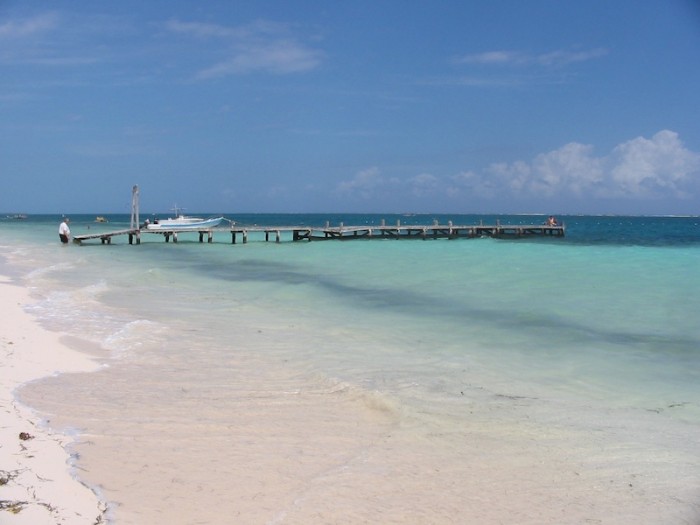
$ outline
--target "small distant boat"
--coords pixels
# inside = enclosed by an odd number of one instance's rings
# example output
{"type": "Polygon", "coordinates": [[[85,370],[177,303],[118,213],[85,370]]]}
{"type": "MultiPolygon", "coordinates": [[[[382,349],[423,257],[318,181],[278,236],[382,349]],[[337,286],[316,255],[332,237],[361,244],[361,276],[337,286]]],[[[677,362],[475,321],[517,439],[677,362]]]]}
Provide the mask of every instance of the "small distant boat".
{"type": "Polygon", "coordinates": [[[12,215],[8,215],[7,217],[8,219],[17,220],[25,220],[29,217],[25,214],[16,214],[12,215]]]}
{"type": "Polygon", "coordinates": [[[101,216],[97,216],[95,220],[95,222],[102,223],[108,222],[108,221],[105,217],[101,216]]]}

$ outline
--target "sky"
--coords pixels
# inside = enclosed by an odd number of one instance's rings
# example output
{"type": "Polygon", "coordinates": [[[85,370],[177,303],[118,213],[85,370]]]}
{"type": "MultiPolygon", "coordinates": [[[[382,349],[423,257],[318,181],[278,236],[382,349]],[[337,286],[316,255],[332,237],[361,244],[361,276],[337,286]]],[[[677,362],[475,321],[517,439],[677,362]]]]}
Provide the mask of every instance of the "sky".
{"type": "Polygon", "coordinates": [[[162,213],[177,204],[189,210],[234,213],[507,213],[700,215],[700,0],[356,0],[349,2],[302,0],[211,1],[129,0],[111,1],[0,1],[0,213],[129,213],[132,185],[140,186],[141,213],[162,213]]]}

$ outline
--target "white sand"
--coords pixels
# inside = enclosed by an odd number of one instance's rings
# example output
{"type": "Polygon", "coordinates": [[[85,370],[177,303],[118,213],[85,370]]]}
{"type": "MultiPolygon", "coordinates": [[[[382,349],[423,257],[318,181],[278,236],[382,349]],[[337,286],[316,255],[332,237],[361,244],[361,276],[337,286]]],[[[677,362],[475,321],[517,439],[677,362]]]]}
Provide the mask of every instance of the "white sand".
{"type": "Polygon", "coordinates": [[[105,507],[95,493],[71,475],[70,457],[65,448],[71,443],[71,439],[42,426],[32,411],[15,400],[14,393],[16,388],[24,383],[60,372],[87,372],[97,368],[97,364],[88,357],[61,344],[59,334],[43,330],[23,307],[32,302],[27,290],[10,282],[7,278],[0,276],[0,313],[2,320],[0,331],[0,523],[9,525],[16,524],[36,525],[51,524],[95,524],[104,522],[105,507]]]}

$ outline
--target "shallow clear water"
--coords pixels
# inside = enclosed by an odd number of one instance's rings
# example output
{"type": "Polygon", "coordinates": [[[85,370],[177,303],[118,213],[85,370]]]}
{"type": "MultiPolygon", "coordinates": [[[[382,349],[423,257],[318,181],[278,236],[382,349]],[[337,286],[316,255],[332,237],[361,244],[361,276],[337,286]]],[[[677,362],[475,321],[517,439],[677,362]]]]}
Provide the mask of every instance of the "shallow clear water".
{"type": "MultiPolygon", "coordinates": [[[[133,247],[118,239],[113,245],[59,246],[56,217],[32,217],[26,221],[3,221],[0,226],[5,271],[34,290],[36,301],[30,308],[45,326],[98,345],[89,349],[108,365],[98,373],[51,378],[23,389],[22,398],[47,415],[53,425],[80,429],[85,443],[78,446],[86,480],[103,491],[116,523],[220,523],[221,512],[234,513],[245,523],[469,522],[574,523],[593,519],[611,523],[649,523],[698,521],[700,469],[700,328],[695,317],[700,308],[700,220],[696,218],[566,217],[567,235],[564,239],[265,243],[262,238],[231,246],[229,234],[218,234],[213,244],[198,244],[195,234],[174,245],[154,236],[133,247]]],[[[258,215],[231,218],[246,224],[380,224],[382,216],[258,215]]],[[[457,224],[542,222],[543,217],[386,217],[387,223],[432,224],[433,219],[457,224]]],[[[129,217],[112,216],[108,225],[94,225],[91,217],[72,217],[73,234],[124,226],[129,217]]]]}

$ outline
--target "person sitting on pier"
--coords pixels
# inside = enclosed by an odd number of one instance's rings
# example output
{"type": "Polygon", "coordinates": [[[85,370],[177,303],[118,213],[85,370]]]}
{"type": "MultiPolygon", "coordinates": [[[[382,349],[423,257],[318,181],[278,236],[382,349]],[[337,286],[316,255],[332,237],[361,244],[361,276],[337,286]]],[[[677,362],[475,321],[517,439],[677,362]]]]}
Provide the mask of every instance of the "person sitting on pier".
{"type": "Polygon", "coordinates": [[[557,221],[555,217],[553,216],[549,216],[546,223],[547,226],[557,226],[557,221]]]}
{"type": "Polygon", "coordinates": [[[70,230],[68,224],[70,221],[68,217],[64,217],[59,227],[59,236],[61,243],[66,244],[69,242],[70,234],[70,230]]]}

